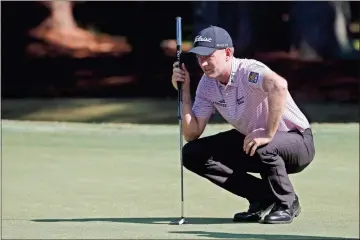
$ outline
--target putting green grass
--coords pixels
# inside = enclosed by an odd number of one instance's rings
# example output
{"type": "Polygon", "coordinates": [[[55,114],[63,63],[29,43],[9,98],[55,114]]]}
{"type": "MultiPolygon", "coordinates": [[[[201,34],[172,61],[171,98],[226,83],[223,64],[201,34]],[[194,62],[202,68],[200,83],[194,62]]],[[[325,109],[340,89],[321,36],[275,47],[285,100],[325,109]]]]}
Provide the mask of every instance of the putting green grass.
{"type": "MultiPolygon", "coordinates": [[[[291,224],[286,225],[242,224],[230,222],[235,212],[247,209],[247,202],[217,187],[209,182],[185,170],[185,214],[189,223],[181,226],[167,225],[171,221],[180,217],[180,168],[178,127],[173,125],[98,124],[18,121],[2,120],[2,238],[21,239],[150,239],[304,239],[359,238],[359,133],[358,124],[331,124],[313,125],[316,147],[316,158],[310,167],[298,175],[291,176],[303,210],[299,217],[291,224]]],[[[229,129],[229,125],[208,125],[205,135],[229,129]]]]}

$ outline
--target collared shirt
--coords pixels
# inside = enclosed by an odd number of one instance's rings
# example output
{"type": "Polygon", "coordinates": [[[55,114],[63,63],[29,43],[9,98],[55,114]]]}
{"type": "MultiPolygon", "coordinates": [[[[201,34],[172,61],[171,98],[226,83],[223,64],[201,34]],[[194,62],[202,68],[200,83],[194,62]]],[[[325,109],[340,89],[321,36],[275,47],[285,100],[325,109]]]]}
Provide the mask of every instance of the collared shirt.
{"type": "MultiPolygon", "coordinates": [[[[242,134],[246,135],[257,129],[266,129],[269,111],[267,93],[263,90],[262,85],[264,74],[268,71],[272,71],[266,65],[258,61],[251,59],[241,59],[233,58],[231,75],[228,84],[224,85],[214,79],[210,79],[203,75],[197,87],[193,110],[195,116],[201,118],[209,118],[217,110],[222,117],[242,134]]],[[[278,131],[287,131],[297,129],[302,132],[311,126],[305,116],[297,106],[289,92],[287,92],[287,97],[284,112],[279,124],[278,131]]]]}

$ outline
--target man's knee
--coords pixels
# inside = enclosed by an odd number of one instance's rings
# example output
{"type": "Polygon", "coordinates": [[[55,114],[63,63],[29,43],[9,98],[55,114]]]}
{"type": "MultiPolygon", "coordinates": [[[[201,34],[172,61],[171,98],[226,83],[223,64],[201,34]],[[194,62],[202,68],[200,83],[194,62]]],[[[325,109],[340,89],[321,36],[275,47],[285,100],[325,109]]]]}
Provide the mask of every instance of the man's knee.
{"type": "Polygon", "coordinates": [[[183,166],[189,170],[192,171],[196,168],[197,162],[197,156],[199,155],[199,151],[196,141],[192,141],[185,144],[182,149],[182,152],[183,166]]]}
{"type": "Polygon", "coordinates": [[[281,166],[285,166],[287,173],[290,174],[298,173],[304,170],[310,163],[305,157],[301,156],[301,154],[289,151],[284,151],[284,149],[283,148],[280,152],[278,148],[270,147],[266,147],[265,145],[265,147],[257,149],[256,152],[257,157],[259,158],[261,163],[264,168],[281,166]],[[281,152],[282,154],[279,153],[281,152]]]}
{"type": "Polygon", "coordinates": [[[265,147],[263,147],[256,149],[255,154],[260,160],[261,162],[266,163],[273,163],[279,160],[279,156],[276,149],[271,147],[263,146],[265,147]]]}
{"type": "Polygon", "coordinates": [[[276,148],[270,146],[270,147],[265,146],[262,148],[258,148],[256,151],[255,155],[259,160],[261,168],[264,171],[269,171],[269,170],[274,168],[286,166],[286,162],[283,158],[283,156],[280,156],[276,148]]]}

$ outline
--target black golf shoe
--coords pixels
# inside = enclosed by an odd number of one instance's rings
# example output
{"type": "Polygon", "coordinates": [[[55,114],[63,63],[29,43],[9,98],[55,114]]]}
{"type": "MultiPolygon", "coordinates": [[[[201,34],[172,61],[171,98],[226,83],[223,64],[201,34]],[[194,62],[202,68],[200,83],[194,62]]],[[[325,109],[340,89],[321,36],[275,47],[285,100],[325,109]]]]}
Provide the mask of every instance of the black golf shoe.
{"type": "Polygon", "coordinates": [[[265,215],[269,213],[274,206],[274,203],[272,203],[268,201],[258,201],[250,204],[248,211],[244,212],[236,213],[234,216],[233,221],[236,222],[257,222],[261,220],[265,215]]]}
{"type": "Polygon", "coordinates": [[[286,208],[280,205],[275,205],[272,209],[269,214],[264,217],[263,223],[268,224],[283,224],[290,223],[292,222],[294,217],[296,217],[300,214],[301,210],[301,209],[297,195],[291,207],[290,208],[286,208]]]}

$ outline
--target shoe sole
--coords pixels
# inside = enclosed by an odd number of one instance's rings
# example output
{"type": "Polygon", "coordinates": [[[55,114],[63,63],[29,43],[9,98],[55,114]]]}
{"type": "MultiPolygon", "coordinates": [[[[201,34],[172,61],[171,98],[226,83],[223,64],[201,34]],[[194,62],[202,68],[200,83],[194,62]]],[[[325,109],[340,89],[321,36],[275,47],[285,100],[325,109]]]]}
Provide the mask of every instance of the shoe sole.
{"type": "Polygon", "coordinates": [[[295,217],[298,217],[301,211],[301,207],[298,207],[300,208],[296,211],[291,219],[287,221],[272,221],[270,220],[266,221],[262,221],[262,223],[267,224],[288,224],[292,222],[295,217]]]}

